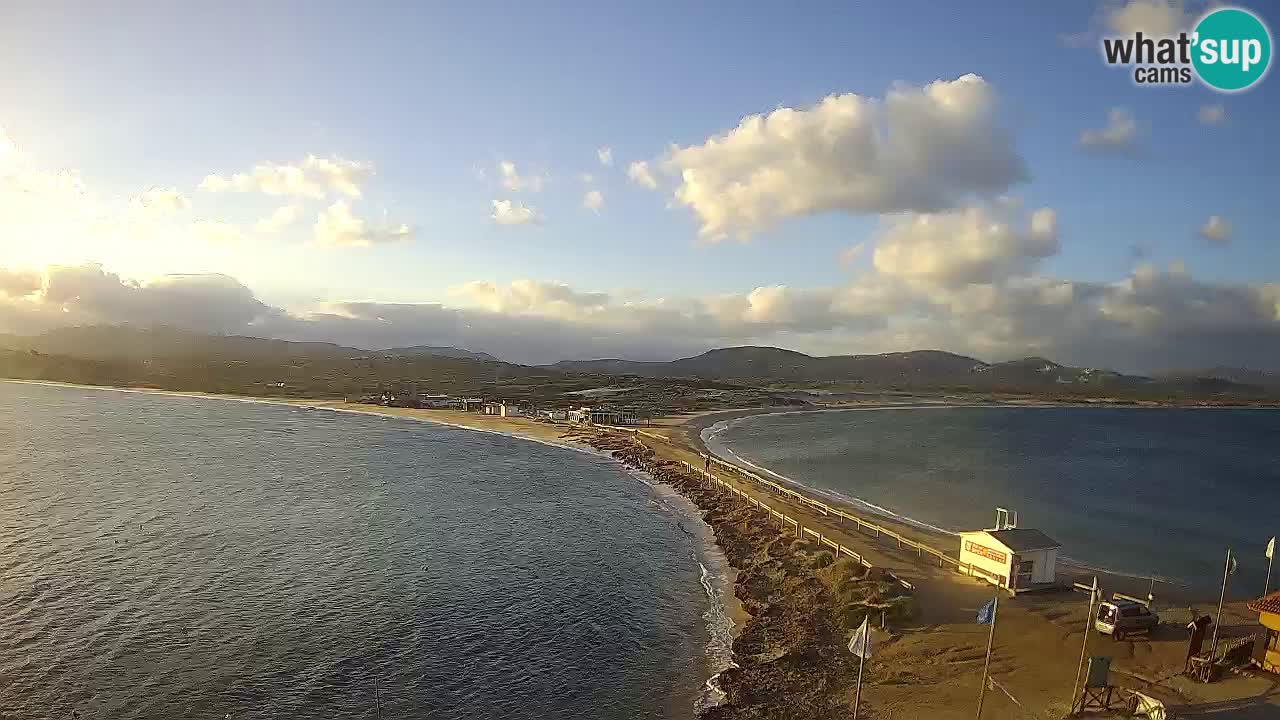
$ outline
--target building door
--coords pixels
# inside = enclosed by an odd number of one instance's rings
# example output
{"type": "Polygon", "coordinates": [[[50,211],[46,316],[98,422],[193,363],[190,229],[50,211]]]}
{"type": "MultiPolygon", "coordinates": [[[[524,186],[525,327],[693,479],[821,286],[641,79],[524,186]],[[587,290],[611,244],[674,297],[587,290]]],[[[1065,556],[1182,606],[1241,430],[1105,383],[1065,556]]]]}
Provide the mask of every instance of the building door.
{"type": "Polygon", "coordinates": [[[1023,588],[1032,586],[1032,579],[1034,567],[1034,561],[1028,560],[1025,561],[1015,558],[1015,566],[1016,570],[1015,581],[1015,587],[1023,588]]]}

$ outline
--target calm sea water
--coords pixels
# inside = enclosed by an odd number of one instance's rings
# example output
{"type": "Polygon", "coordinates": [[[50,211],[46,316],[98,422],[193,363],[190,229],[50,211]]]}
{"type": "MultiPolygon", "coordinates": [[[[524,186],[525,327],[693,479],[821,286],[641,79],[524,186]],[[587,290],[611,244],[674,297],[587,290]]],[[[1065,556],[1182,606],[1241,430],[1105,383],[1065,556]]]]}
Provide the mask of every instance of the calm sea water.
{"type": "Polygon", "coordinates": [[[992,526],[996,505],[1019,510],[1021,526],[1039,528],[1064,544],[1064,555],[1093,567],[1162,578],[1203,591],[1219,588],[1226,547],[1234,547],[1241,565],[1231,584],[1235,595],[1259,594],[1264,587],[1266,541],[1280,530],[1280,412],[1265,410],[1214,410],[1090,408],[928,408],[780,414],[746,418],[703,433],[714,450],[731,453],[824,493],[861,501],[880,511],[952,531],[992,526]]]}
{"type": "Polygon", "coordinates": [[[375,718],[375,677],[385,718],[592,718],[687,717],[728,648],[723,612],[710,596],[725,591],[713,582],[723,561],[703,546],[705,526],[681,500],[605,459],[499,436],[386,418],[263,405],[0,382],[0,717],[158,718],[375,718]]]}

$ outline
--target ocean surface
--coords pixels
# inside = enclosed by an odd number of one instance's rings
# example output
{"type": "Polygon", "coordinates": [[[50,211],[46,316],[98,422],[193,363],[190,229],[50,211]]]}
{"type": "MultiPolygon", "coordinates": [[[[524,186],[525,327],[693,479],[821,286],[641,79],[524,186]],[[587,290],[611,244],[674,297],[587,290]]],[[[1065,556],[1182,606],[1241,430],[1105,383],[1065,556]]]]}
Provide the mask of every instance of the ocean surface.
{"type": "Polygon", "coordinates": [[[695,510],[678,496],[605,458],[501,436],[397,419],[242,402],[0,382],[0,718],[377,718],[375,683],[384,718],[680,718],[709,697],[705,681],[728,662],[731,627],[723,609],[725,568],[695,510]]]}
{"type": "Polygon", "coordinates": [[[791,413],[748,417],[711,427],[702,434],[714,452],[737,457],[832,497],[853,501],[871,510],[950,532],[993,526],[997,505],[1019,511],[1019,526],[1040,529],[1064,544],[1063,555],[1090,567],[1161,580],[1214,597],[1220,587],[1226,549],[1232,546],[1240,564],[1229,591],[1236,597],[1261,594],[1267,567],[1265,544],[1280,528],[1280,412],[1272,410],[1091,408],[946,408],[934,407],[791,413]]]}

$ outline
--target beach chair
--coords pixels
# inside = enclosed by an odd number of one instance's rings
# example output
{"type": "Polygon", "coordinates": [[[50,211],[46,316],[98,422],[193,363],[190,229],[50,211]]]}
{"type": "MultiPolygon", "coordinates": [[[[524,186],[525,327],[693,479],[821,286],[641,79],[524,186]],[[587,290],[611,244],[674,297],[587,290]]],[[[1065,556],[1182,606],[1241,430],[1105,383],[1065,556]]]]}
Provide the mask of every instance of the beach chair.
{"type": "Polygon", "coordinates": [[[1131,691],[1128,703],[1128,711],[1131,716],[1145,718],[1149,720],[1173,720],[1163,702],[1137,691],[1131,691]]]}

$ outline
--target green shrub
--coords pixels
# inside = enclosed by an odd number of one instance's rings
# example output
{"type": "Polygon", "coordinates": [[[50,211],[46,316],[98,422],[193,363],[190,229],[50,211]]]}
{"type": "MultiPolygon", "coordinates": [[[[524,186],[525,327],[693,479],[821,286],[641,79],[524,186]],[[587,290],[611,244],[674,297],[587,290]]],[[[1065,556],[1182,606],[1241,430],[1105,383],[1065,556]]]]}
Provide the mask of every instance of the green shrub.
{"type": "Polygon", "coordinates": [[[809,564],[810,568],[817,569],[828,567],[834,563],[834,558],[831,552],[823,550],[819,552],[810,559],[809,564]]]}

